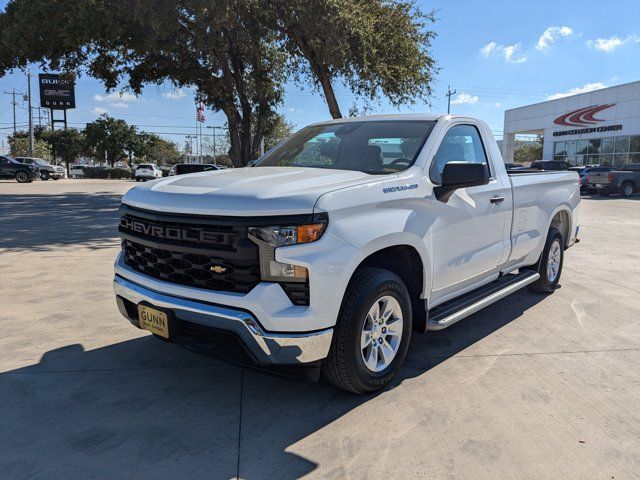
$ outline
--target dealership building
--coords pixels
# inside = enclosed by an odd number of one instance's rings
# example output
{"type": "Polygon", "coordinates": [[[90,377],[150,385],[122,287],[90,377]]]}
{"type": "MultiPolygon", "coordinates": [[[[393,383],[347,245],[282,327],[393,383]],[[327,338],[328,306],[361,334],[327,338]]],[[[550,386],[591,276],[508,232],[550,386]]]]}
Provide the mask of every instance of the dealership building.
{"type": "Polygon", "coordinates": [[[572,165],[586,165],[605,164],[620,166],[631,162],[640,164],[640,81],[611,87],[512,109],[505,112],[503,144],[503,155],[506,163],[513,162],[516,135],[535,134],[543,136],[543,160],[566,160],[572,165]]]}

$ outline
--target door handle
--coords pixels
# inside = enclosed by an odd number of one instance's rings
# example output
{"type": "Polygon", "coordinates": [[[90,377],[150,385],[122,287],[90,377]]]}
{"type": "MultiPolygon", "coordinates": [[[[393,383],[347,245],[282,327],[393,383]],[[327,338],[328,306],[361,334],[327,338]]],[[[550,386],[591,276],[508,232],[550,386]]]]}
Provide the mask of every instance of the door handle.
{"type": "Polygon", "coordinates": [[[490,202],[493,204],[497,204],[503,202],[504,200],[504,196],[499,196],[497,195],[490,198],[490,202]]]}

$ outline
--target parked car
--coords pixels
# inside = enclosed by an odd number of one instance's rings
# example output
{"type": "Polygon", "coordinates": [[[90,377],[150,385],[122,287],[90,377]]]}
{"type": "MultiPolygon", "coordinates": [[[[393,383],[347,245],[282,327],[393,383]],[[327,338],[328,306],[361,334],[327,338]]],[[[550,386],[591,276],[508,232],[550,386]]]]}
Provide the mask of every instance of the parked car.
{"type": "Polygon", "coordinates": [[[85,173],[84,175],[83,165],[75,165],[70,168],[69,173],[70,177],[74,179],[84,177],[85,173]]]}
{"type": "Polygon", "coordinates": [[[604,196],[608,196],[612,193],[619,193],[623,196],[630,197],[640,189],[640,164],[636,163],[625,164],[621,169],[609,167],[608,171],[598,169],[597,173],[592,170],[589,176],[589,184],[590,188],[594,188],[598,193],[604,196]]]}
{"type": "Polygon", "coordinates": [[[505,167],[507,170],[518,169],[527,168],[523,165],[518,163],[505,163],[505,167]]]}
{"type": "Polygon", "coordinates": [[[152,179],[162,178],[163,175],[162,172],[158,166],[154,164],[141,164],[136,167],[135,174],[135,178],[136,182],[142,181],[146,181],[152,179]]]}
{"type": "Polygon", "coordinates": [[[0,156],[0,178],[13,178],[20,183],[30,183],[38,177],[38,171],[36,166],[19,162],[12,157],[4,156],[0,156]]]}
{"type": "Polygon", "coordinates": [[[22,163],[27,164],[35,165],[39,172],[40,178],[45,181],[50,179],[57,180],[65,177],[65,171],[64,167],[55,165],[57,166],[52,165],[44,159],[28,157],[15,157],[16,160],[22,163]]]}
{"type": "Polygon", "coordinates": [[[179,181],[168,179],[132,188],[123,196],[119,229],[123,247],[115,262],[114,290],[119,310],[132,324],[168,341],[211,352],[230,360],[291,372],[292,365],[317,378],[321,370],[338,387],[360,394],[381,389],[394,378],[405,358],[412,332],[439,331],[527,285],[535,292],[550,294],[558,286],[565,249],[577,242],[579,205],[578,176],[575,172],[507,171],[488,124],[465,116],[416,114],[332,120],[302,129],[263,156],[254,167],[188,175],[179,181]]]}
{"type": "Polygon", "coordinates": [[[221,170],[218,166],[213,164],[195,163],[186,163],[180,164],[173,165],[169,173],[169,176],[179,175],[191,173],[195,173],[204,171],[208,171],[221,170]]]}
{"type": "Polygon", "coordinates": [[[545,160],[543,161],[536,161],[532,162],[529,168],[531,169],[551,171],[565,171],[569,169],[570,165],[567,161],[549,160],[545,160]]]}
{"type": "Polygon", "coordinates": [[[569,167],[568,171],[574,171],[579,174],[580,184],[580,189],[581,193],[587,192],[588,190],[587,176],[590,170],[590,167],[584,166],[578,166],[574,167],[569,167]]]}

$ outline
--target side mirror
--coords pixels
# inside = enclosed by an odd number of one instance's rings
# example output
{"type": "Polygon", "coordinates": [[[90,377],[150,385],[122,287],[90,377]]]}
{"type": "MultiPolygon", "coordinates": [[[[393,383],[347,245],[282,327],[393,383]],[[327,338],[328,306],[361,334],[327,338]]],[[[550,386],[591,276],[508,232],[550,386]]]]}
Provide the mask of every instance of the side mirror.
{"type": "Polygon", "coordinates": [[[486,164],[467,162],[449,162],[444,167],[441,177],[441,185],[434,188],[434,192],[437,199],[446,203],[456,189],[484,185],[488,184],[490,180],[486,164]]]}

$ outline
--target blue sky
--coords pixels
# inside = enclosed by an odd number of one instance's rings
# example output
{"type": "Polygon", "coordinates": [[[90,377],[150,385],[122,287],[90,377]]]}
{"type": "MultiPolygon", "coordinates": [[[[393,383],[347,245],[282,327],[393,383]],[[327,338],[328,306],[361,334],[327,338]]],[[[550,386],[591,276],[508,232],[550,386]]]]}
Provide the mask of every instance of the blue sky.
{"type": "MultiPolygon", "coordinates": [[[[441,0],[435,1],[419,0],[418,5],[424,10],[436,10],[437,22],[432,26],[438,35],[432,44],[432,53],[440,69],[434,83],[434,95],[430,106],[425,104],[393,108],[384,101],[374,107],[372,113],[418,112],[423,111],[446,112],[446,91],[449,84],[458,92],[452,98],[452,113],[476,115],[486,120],[497,137],[502,133],[504,110],[546,100],[554,96],[640,80],[640,4],[637,0],[595,1],[540,1],[533,3],[502,1],[441,0]]],[[[140,97],[107,95],[99,82],[85,76],[78,80],[76,88],[76,109],[68,112],[69,125],[80,128],[104,112],[183,144],[185,135],[195,133],[195,109],[192,90],[174,90],[170,85],[147,87],[140,97]]],[[[285,101],[280,110],[296,127],[330,118],[328,111],[320,96],[309,88],[301,89],[294,85],[287,85],[285,101]]],[[[0,142],[5,142],[13,121],[9,95],[0,96],[0,142]]],[[[1,91],[26,90],[26,77],[21,71],[0,78],[1,91]]],[[[344,113],[354,104],[355,98],[345,89],[337,87],[338,99],[344,113]]],[[[206,125],[220,126],[225,124],[224,114],[206,111],[206,125]]],[[[18,105],[18,125],[27,123],[26,101],[18,105]]],[[[37,82],[32,78],[32,92],[37,99],[37,82]]],[[[31,70],[35,78],[39,70],[35,65],[31,70]]],[[[0,9],[8,2],[1,0],[0,9]]]]}

